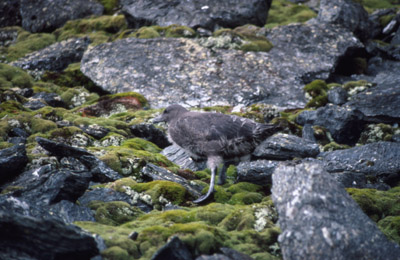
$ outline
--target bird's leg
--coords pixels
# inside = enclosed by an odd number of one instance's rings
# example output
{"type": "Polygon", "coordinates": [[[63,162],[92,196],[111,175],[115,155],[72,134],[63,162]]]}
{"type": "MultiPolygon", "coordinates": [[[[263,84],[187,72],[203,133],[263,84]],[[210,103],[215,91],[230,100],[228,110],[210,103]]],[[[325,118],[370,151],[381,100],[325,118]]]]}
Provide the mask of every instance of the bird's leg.
{"type": "Polygon", "coordinates": [[[225,184],[226,180],[226,172],[229,165],[228,163],[224,163],[219,174],[219,178],[217,183],[218,185],[222,185],[225,184]]]}
{"type": "Polygon", "coordinates": [[[211,178],[209,188],[206,194],[193,201],[195,203],[200,203],[206,200],[212,193],[214,191],[215,177],[217,169],[217,167],[213,167],[211,170],[211,178]]]}

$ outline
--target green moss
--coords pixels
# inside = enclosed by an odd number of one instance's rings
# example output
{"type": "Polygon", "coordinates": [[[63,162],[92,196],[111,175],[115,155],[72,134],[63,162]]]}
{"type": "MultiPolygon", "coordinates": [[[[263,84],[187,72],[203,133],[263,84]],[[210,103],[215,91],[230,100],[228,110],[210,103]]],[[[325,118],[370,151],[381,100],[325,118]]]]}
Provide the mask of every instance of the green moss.
{"type": "Polygon", "coordinates": [[[1,118],[7,115],[18,114],[23,111],[29,111],[29,110],[25,108],[18,102],[11,100],[6,100],[8,101],[1,102],[0,105],[0,118],[1,118]]]}
{"type": "Polygon", "coordinates": [[[112,15],[117,9],[119,5],[119,0],[99,0],[99,1],[104,7],[104,13],[108,15],[112,15]]]}
{"type": "Polygon", "coordinates": [[[57,124],[52,121],[34,117],[31,121],[31,130],[33,134],[38,133],[44,133],[52,130],[57,128],[57,124]]]}
{"type": "Polygon", "coordinates": [[[78,133],[82,133],[84,132],[80,129],[76,127],[72,126],[68,127],[57,128],[49,132],[49,134],[51,138],[55,138],[59,137],[66,138],[70,137],[78,133]]]}
{"type": "Polygon", "coordinates": [[[352,197],[359,205],[364,212],[366,214],[373,220],[376,222],[382,219],[386,216],[400,216],[400,205],[398,202],[400,194],[400,186],[387,191],[380,191],[373,189],[361,189],[351,188],[347,189],[348,192],[352,197]]]}
{"type": "Polygon", "coordinates": [[[240,48],[242,50],[247,52],[248,51],[252,51],[257,52],[261,51],[264,52],[268,52],[273,47],[272,43],[267,40],[256,40],[254,41],[242,44],[240,48]]]}
{"type": "Polygon", "coordinates": [[[349,149],[350,147],[350,146],[343,144],[338,144],[335,142],[331,142],[327,144],[322,147],[322,151],[326,152],[331,151],[346,149],[349,149]]]}
{"type": "Polygon", "coordinates": [[[154,26],[145,26],[140,28],[136,31],[123,37],[149,38],[166,37],[170,38],[171,37],[175,38],[180,37],[182,37],[191,38],[196,36],[196,32],[191,28],[186,26],[174,25],[172,25],[164,27],[156,25],[154,26]]]}
{"type": "Polygon", "coordinates": [[[82,37],[87,36],[92,40],[92,45],[96,45],[102,43],[114,40],[117,36],[118,32],[125,30],[127,28],[127,24],[124,15],[118,15],[116,16],[103,16],[91,18],[83,19],[71,20],[66,23],[62,28],[57,29],[54,33],[56,36],[58,41],[64,40],[75,37],[82,37]]]}
{"type": "Polygon", "coordinates": [[[10,62],[10,61],[14,61],[34,51],[36,51],[46,47],[54,43],[55,43],[55,39],[54,35],[46,33],[38,33],[32,34],[21,29],[18,34],[17,40],[15,44],[9,46],[6,51],[6,60],[10,62]]]}
{"type": "Polygon", "coordinates": [[[236,210],[232,212],[222,220],[219,224],[219,226],[228,231],[232,231],[235,230],[239,231],[247,229],[252,229],[254,225],[255,221],[254,213],[252,209],[243,207],[236,210]]]}
{"type": "Polygon", "coordinates": [[[108,202],[92,201],[89,205],[90,208],[96,210],[95,217],[96,221],[102,224],[111,225],[116,226],[133,220],[144,214],[139,208],[131,206],[127,202],[118,201],[108,202]]]}
{"type": "Polygon", "coordinates": [[[346,89],[348,91],[355,88],[359,87],[363,87],[368,86],[369,83],[365,80],[360,80],[358,81],[351,81],[347,82],[343,85],[344,89],[346,89]]]}
{"type": "Polygon", "coordinates": [[[101,253],[101,254],[105,259],[112,260],[130,260],[131,258],[126,250],[123,249],[118,246],[114,246],[109,248],[108,248],[101,253]]]}
{"type": "Polygon", "coordinates": [[[266,28],[271,28],[280,25],[286,25],[292,23],[304,22],[308,20],[317,16],[317,14],[308,7],[306,5],[302,5],[296,4],[286,0],[276,0],[272,2],[271,7],[268,13],[268,17],[266,23],[266,28]]]}
{"type": "Polygon", "coordinates": [[[259,193],[253,192],[242,192],[234,194],[228,202],[229,203],[231,204],[248,205],[261,202],[263,198],[263,195],[259,193]]]}
{"type": "Polygon", "coordinates": [[[32,86],[33,80],[31,76],[26,73],[26,72],[19,68],[5,64],[0,63],[0,90],[5,90],[11,88],[17,87],[22,88],[31,88],[32,86]]]}
{"type": "Polygon", "coordinates": [[[196,36],[196,32],[191,28],[186,26],[175,25],[171,25],[167,27],[165,31],[165,36],[168,37],[178,38],[179,37],[185,37],[189,38],[194,37],[196,36]]]}
{"type": "Polygon", "coordinates": [[[390,125],[381,123],[379,124],[371,124],[367,126],[361,134],[360,138],[358,141],[359,144],[364,144],[376,142],[381,141],[391,141],[393,136],[397,130],[390,125]]]}
{"type": "Polygon", "coordinates": [[[138,150],[142,150],[147,151],[153,153],[158,153],[162,151],[159,147],[151,142],[148,141],[140,138],[133,138],[124,141],[121,146],[124,147],[133,149],[138,150]]]}
{"type": "Polygon", "coordinates": [[[127,36],[128,37],[132,36],[138,38],[145,39],[150,38],[154,38],[161,37],[160,33],[153,27],[148,27],[147,26],[139,28],[136,32],[132,34],[127,36]]]}
{"type": "Polygon", "coordinates": [[[368,12],[372,12],[377,9],[396,8],[400,8],[400,5],[398,1],[392,0],[354,0],[352,1],[357,2],[363,5],[368,12]]]}
{"type": "Polygon", "coordinates": [[[311,108],[311,107],[315,108],[323,106],[327,104],[328,100],[327,95],[328,87],[325,81],[321,80],[315,80],[308,84],[304,87],[304,91],[311,97],[311,99],[306,105],[307,108],[311,108]]]}
{"type": "Polygon", "coordinates": [[[386,217],[378,222],[378,226],[383,233],[390,239],[399,244],[400,244],[400,217],[399,215],[397,216],[390,216],[386,217]]]}
{"type": "Polygon", "coordinates": [[[262,186],[251,183],[245,182],[240,182],[238,183],[233,185],[228,188],[227,187],[227,191],[233,193],[233,194],[237,193],[246,192],[256,192],[261,190],[262,188],[262,186]]]}

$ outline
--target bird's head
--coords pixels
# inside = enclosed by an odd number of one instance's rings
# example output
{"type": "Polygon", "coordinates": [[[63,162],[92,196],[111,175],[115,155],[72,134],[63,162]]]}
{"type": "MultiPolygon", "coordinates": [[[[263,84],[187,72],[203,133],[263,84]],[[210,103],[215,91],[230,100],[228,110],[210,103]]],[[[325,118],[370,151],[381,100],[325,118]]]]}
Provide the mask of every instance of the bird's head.
{"type": "Polygon", "coordinates": [[[173,120],[178,118],[184,113],[188,112],[188,110],[180,105],[171,105],[167,107],[161,115],[155,118],[154,117],[153,123],[157,123],[162,122],[170,123],[173,120]]]}

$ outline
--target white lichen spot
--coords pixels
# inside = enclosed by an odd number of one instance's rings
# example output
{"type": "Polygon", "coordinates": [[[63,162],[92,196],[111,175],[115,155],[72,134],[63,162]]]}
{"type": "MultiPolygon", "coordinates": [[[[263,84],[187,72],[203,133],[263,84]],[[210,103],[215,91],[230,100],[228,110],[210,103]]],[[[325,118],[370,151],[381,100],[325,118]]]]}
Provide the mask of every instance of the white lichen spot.
{"type": "Polygon", "coordinates": [[[274,218],[274,214],[270,208],[266,207],[262,208],[258,208],[254,210],[255,220],[254,229],[259,232],[263,230],[265,228],[269,221],[272,221],[272,218],[274,218]]]}

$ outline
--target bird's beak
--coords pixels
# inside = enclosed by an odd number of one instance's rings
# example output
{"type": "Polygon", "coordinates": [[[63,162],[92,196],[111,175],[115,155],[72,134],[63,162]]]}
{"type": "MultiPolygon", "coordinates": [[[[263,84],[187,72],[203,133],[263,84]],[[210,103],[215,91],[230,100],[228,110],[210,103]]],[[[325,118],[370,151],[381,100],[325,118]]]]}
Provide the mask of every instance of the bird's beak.
{"type": "Polygon", "coordinates": [[[153,119],[153,123],[157,123],[164,122],[164,120],[162,116],[162,115],[159,116],[153,119]]]}

